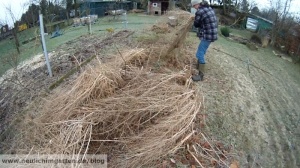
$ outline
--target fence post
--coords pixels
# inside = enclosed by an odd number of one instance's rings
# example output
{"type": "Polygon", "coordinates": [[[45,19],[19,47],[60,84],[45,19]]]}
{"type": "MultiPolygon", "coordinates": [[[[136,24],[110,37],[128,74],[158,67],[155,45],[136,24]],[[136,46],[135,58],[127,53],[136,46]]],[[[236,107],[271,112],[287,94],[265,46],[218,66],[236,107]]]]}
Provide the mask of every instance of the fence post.
{"type": "Polygon", "coordinates": [[[89,34],[92,34],[92,29],[91,31],[92,27],[91,29],[91,23],[92,19],[90,14],[87,19],[88,24],[88,28],[89,34]]]}
{"type": "Polygon", "coordinates": [[[126,30],[127,28],[127,23],[128,25],[127,16],[127,12],[126,12],[122,14],[124,17],[124,21],[121,23],[125,24],[123,25],[126,30]]]}
{"type": "Polygon", "coordinates": [[[45,41],[44,34],[44,27],[43,20],[43,16],[39,10],[39,15],[40,27],[40,31],[41,35],[42,43],[44,54],[46,60],[46,64],[48,69],[49,76],[52,77],[52,72],[50,64],[48,57],[48,55],[45,41]]]}

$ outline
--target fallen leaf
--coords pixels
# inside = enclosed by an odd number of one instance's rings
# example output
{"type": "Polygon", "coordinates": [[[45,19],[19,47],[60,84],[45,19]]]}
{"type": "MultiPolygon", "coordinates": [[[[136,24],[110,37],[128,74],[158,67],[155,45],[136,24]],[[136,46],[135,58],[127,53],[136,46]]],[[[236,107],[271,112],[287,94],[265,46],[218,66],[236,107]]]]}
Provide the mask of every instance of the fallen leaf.
{"type": "Polygon", "coordinates": [[[233,161],[230,166],[230,168],[239,168],[239,163],[237,161],[233,161]]]}
{"type": "Polygon", "coordinates": [[[201,144],[202,147],[208,149],[210,149],[210,146],[208,142],[203,142],[205,143],[201,144]]]}
{"type": "Polygon", "coordinates": [[[213,160],[211,160],[211,165],[213,165],[215,167],[217,165],[217,161],[213,160]]]}

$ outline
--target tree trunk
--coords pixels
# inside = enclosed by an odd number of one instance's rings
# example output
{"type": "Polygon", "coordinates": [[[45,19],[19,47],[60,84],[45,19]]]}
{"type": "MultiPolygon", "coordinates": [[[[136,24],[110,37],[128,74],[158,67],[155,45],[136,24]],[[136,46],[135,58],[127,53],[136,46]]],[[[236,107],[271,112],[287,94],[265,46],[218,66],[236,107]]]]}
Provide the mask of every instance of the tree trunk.
{"type": "Polygon", "coordinates": [[[77,0],[74,0],[74,4],[75,12],[75,17],[79,16],[78,15],[77,13],[78,9],[77,0]]]}
{"type": "Polygon", "coordinates": [[[223,13],[226,15],[227,14],[226,9],[226,5],[224,4],[226,4],[223,0],[223,13]]]}
{"type": "Polygon", "coordinates": [[[20,45],[19,40],[17,34],[17,26],[14,27],[16,28],[13,28],[12,32],[15,40],[15,44],[18,54],[20,54],[20,45]]]}
{"type": "Polygon", "coordinates": [[[33,11],[31,11],[32,21],[32,25],[34,28],[35,24],[35,17],[33,11]]]}
{"type": "Polygon", "coordinates": [[[70,25],[69,20],[69,13],[70,12],[66,11],[67,23],[67,25],[70,25]]]}
{"type": "Polygon", "coordinates": [[[169,8],[168,6],[169,10],[174,10],[175,8],[175,4],[174,0],[169,0],[169,8]]]}

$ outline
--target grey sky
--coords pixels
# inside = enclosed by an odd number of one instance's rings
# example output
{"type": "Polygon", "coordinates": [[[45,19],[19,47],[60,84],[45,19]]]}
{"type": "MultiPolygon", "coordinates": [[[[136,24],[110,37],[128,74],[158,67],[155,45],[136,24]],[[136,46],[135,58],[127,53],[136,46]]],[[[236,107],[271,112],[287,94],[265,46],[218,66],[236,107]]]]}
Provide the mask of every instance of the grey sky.
{"type": "MultiPolygon", "coordinates": [[[[5,8],[5,6],[11,6],[11,8],[13,12],[16,19],[18,20],[27,9],[27,6],[24,10],[24,4],[28,3],[30,1],[28,0],[0,0],[0,20],[3,24],[3,21],[7,22],[8,19],[10,25],[12,25],[12,22],[10,17],[7,13],[7,11],[5,8]]],[[[291,7],[291,12],[300,14],[300,0],[293,0],[291,7]]],[[[248,1],[253,1],[257,3],[259,8],[260,9],[264,8],[268,8],[270,4],[269,1],[270,0],[250,0],[248,1]]],[[[278,0],[274,0],[272,1],[276,1],[278,0]]]]}
{"type": "Polygon", "coordinates": [[[0,21],[3,22],[7,22],[8,19],[10,26],[12,23],[10,16],[7,13],[6,7],[11,7],[13,13],[16,19],[18,20],[26,10],[23,9],[24,4],[28,2],[28,0],[0,0],[0,21]]]}

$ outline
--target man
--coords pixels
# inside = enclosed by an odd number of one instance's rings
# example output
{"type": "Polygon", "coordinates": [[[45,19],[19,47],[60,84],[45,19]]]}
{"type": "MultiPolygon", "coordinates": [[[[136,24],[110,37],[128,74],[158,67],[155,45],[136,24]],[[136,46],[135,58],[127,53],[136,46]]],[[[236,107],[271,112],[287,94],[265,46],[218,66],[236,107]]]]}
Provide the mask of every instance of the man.
{"type": "Polygon", "coordinates": [[[201,81],[204,79],[205,67],[205,55],[208,48],[211,42],[213,42],[218,39],[217,38],[218,30],[217,19],[214,11],[210,6],[209,8],[208,2],[205,1],[200,3],[200,0],[192,0],[191,3],[192,7],[196,9],[194,24],[195,27],[198,28],[197,36],[199,37],[201,41],[198,47],[197,51],[196,56],[198,60],[197,65],[197,69],[199,70],[199,74],[197,75],[193,75],[192,77],[193,81],[201,81]]]}

